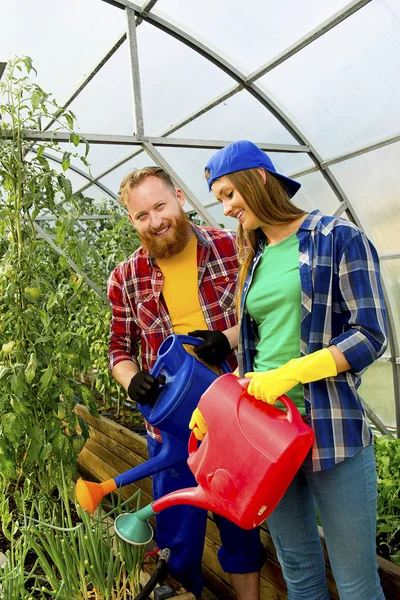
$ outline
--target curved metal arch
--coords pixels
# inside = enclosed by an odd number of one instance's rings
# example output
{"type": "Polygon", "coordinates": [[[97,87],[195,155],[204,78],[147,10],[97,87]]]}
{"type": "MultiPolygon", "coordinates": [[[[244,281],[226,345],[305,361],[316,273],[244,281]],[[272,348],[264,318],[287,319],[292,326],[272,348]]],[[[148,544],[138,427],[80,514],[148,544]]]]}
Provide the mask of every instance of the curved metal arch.
{"type": "MultiPolygon", "coordinates": [[[[89,184],[100,188],[113,199],[115,200],[119,197],[103,184],[97,181],[94,183],[92,183],[92,180],[89,175],[82,170],[70,164],[69,169],[88,181],[89,184]]],[[[43,152],[43,156],[48,160],[53,161],[59,164],[62,164],[62,159],[47,153],[48,152],[43,152]]],[[[35,153],[38,151],[33,147],[29,151],[35,153]]]]}

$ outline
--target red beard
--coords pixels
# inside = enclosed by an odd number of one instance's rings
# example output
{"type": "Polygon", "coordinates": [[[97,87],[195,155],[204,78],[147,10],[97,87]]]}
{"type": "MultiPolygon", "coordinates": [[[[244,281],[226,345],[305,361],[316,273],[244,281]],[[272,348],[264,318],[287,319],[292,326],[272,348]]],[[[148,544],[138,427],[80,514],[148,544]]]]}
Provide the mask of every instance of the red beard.
{"type": "Polygon", "coordinates": [[[153,232],[139,233],[143,248],[148,251],[150,256],[153,258],[167,259],[177,255],[182,252],[188,242],[189,234],[189,222],[185,212],[181,208],[181,212],[173,225],[168,221],[160,228],[162,229],[169,225],[170,225],[170,229],[165,237],[158,238],[153,232]]]}

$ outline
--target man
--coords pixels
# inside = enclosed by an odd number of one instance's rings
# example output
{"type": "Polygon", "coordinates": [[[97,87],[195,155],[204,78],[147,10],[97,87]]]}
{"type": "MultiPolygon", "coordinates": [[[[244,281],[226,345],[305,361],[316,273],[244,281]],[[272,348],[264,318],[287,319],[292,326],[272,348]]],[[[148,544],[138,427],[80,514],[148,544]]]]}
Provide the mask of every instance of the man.
{"type": "MultiPolygon", "coordinates": [[[[236,359],[230,348],[237,346],[237,329],[234,299],[238,267],[234,233],[220,229],[200,227],[189,222],[182,207],[185,201],[183,192],[175,187],[168,174],[159,167],[147,167],[127,175],[120,186],[120,200],[127,210],[131,221],[140,238],[142,246],[114,270],[109,279],[108,292],[112,308],[111,336],[109,350],[109,363],[113,376],[128,392],[131,399],[144,403],[154,402],[157,396],[160,381],[149,374],[157,358],[157,351],[163,340],[172,333],[195,334],[205,341],[195,349],[197,356],[210,364],[217,364],[227,359],[232,369],[236,368],[236,359]],[[140,348],[141,367],[137,360],[140,348]]],[[[166,509],[157,516],[157,542],[160,548],[169,547],[171,551],[170,572],[189,590],[199,597],[202,588],[201,567],[207,512],[187,505],[166,509]]],[[[222,566],[229,575],[239,600],[259,600],[259,570],[264,561],[264,550],[259,540],[258,531],[244,531],[225,519],[216,517],[223,543],[218,556],[222,566]]],[[[197,485],[187,465],[183,464],[153,476],[153,493],[155,498],[180,488],[197,485]]],[[[162,440],[159,432],[147,424],[149,453],[151,457],[160,452],[162,440]]]]}

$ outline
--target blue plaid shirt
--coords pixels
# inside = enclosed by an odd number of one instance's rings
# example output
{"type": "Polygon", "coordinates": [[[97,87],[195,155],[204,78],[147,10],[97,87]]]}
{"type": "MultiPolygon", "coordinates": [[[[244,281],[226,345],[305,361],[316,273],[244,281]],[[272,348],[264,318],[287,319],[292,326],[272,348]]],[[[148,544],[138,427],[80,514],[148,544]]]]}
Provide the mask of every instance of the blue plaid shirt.
{"type": "MultiPolygon", "coordinates": [[[[300,353],[304,356],[333,345],[339,348],[352,368],[336,376],[304,385],[305,406],[308,420],[316,435],[312,453],[314,471],[332,468],[337,463],[356,454],[360,449],[372,443],[372,435],[357,390],[361,382],[361,373],[383,353],[387,344],[387,332],[386,311],[380,277],[378,256],[374,247],[362,231],[347,220],[324,215],[317,209],[307,216],[297,233],[299,241],[299,264],[302,303],[300,353]]],[[[244,307],[246,297],[256,267],[262,255],[265,239],[261,233],[258,249],[245,283],[241,300],[241,324],[238,350],[240,377],[252,369],[257,339],[256,327],[244,307]]]]}

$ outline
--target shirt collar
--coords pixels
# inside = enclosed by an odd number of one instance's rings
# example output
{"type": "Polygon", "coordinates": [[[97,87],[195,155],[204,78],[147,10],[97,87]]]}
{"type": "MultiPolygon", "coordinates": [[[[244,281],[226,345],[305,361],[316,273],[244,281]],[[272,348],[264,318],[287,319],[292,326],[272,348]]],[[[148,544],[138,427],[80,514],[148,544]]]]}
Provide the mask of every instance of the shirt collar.
{"type": "Polygon", "coordinates": [[[324,215],[323,214],[320,210],[316,209],[315,210],[309,213],[301,225],[300,224],[299,230],[307,230],[311,231],[315,229],[320,220],[322,219],[324,215]]]}

